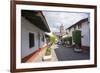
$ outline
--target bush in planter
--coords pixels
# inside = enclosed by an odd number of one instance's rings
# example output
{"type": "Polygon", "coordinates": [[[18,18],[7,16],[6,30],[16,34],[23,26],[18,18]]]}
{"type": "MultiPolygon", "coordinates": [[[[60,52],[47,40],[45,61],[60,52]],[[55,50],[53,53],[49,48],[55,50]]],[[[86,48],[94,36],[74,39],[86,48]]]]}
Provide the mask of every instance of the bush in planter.
{"type": "Polygon", "coordinates": [[[78,49],[80,49],[81,45],[81,31],[80,30],[76,30],[72,32],[73,43],[74,42],[75,43],[75,47],[78,49]]]}
{"type": "Polygon", "coordinates": [[[51,48],[50,47],[46,49],[46,53],[45,54],[46,56],[51,55],[51,48]]]}
{"type": "Polygon", "coordinates": [[[50,38],[50,43],[47,48],[46,51],[45,55],[50,55],[51,53],[51,46],[56,43],[56,36],[52,34],[49,34],[50,38]]]}
{"type": "Polygon", "coordinates": [[[51,61],[52,59],[51,48],[49,48],[51,47],[47,48],[45,54],[42,59],[44,61],[51,61]]]}

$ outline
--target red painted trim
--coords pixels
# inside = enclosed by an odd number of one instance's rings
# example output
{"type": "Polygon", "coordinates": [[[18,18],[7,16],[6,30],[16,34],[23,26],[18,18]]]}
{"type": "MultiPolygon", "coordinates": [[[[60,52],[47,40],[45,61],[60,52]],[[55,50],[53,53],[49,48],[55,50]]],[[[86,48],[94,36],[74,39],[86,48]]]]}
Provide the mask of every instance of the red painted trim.
{"type": "Polygon", "coordinates": [[[22,58],[21,62],[23,63],[28,62],[30,62],[37,57],[40,52],[45,48],[47,47],[47,45],[41,48],[37,48],[39,49],[29,55],[23,58],[22,58]]]}
{"type": "Polygon", "coordinates": [[[88,53],[90,51],[90,47],[88,46],[83,46],[81,47],[83,51],[83,53],[88,53]]]}
{"type": "Polygon", "coordinates": [[[25,63],[26,62],[34,55],[39,51],[37,49],[36,51],[25,57],[21,59],[21,63],[25,63]]]}

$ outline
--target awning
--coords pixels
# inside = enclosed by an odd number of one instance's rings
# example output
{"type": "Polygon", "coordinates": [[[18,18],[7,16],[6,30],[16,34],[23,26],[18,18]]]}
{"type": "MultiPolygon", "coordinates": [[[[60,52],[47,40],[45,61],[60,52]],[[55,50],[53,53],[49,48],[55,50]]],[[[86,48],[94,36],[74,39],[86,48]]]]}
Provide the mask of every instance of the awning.
{"type": "Polygon", "coordinates": [[[48,25],[43,15],[41,14],[41,16],[39,16],[36,14],[41,11],[23,10],[21,12],[23,13],[21,13],[23,17],[24,16],[28,20],[37,27],[46,32],[50,32],[50,30],[48,25]],[[42,17],[41,17],[42,16],[42,17]]]}

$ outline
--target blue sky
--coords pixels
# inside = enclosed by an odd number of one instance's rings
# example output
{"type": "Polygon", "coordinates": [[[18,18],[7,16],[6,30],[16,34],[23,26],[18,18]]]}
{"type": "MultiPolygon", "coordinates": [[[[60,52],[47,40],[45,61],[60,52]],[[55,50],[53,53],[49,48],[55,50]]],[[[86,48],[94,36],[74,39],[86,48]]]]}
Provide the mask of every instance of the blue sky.
{"type": "Polygon", "coordinates": [[[70,12],[61,12],[47,11],[43,11],[43,13],[46,19],[51,31],[54,32],[58,32],[59,30],[60,25],[63,24],[65,29],[77,22],[82,19],[89,17],[89,13],[84,13],[70,12]]]}

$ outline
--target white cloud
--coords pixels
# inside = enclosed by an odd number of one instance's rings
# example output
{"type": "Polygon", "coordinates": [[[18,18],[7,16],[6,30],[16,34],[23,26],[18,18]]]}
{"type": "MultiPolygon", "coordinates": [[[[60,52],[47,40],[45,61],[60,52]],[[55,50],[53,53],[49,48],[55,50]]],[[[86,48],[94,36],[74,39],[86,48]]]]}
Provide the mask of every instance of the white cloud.
{"type": "Polygon", "coordinates": [[[55,12],[47,11],[43,11],[43,13],[51,30],[52,31],[59,31],[59,28],[62,23],[66,29],[67,28],[80,20],[84,18],[90,17],[89,16],[89,14],[87,13],[83,13],[69,12],[55,12]]]}

